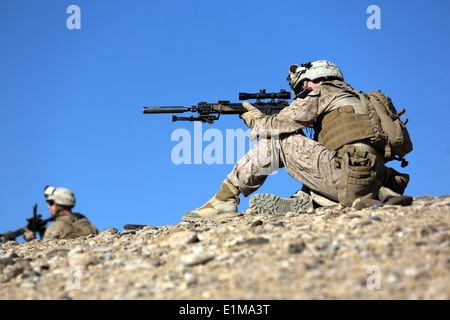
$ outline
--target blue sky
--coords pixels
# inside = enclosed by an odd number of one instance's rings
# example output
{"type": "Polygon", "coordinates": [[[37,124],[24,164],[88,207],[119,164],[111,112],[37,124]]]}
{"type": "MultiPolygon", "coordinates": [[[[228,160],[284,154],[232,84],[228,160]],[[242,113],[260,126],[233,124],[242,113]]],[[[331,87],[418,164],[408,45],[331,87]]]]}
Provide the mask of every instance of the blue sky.
{"type": "MultiPolygon", "coordinates": [[[[227,162],[225,145],[223,151],[223,164],[194,164],[194,153],[190,164],[175,164],[171,152],[181,142],[171,139],[174,132],[187,132],[201,153],[211,144],[206,135],[221,132],[226,140],[226,130],[248,129],[238,116],[226,115],[211,126],[206,124],[195,131],[193,122],[171,122],[171,115],[142,115],[143,106],[196,105],[199,101],[215,102],[222,99],[238,102],[238,92],[257,92],[262,88],[272,91],[289,88],[285,79],[290,65],[325,59],[336,63],[344,73],[345,80],[359,90],[380,90],[391,97],[398,110],[405,108],[414,151],[406,157],[410,164],[403,170],[396,161],[391,166],[412,176],[406,193],[413,196],[429,195],[438,196],[450,194],[450,176],[448,166],[450,158],[448,93],[450,10],[450,2],[445,0],[418,1],[350,0],[295,1],[287,0],[196,1],[52,0],[1,0],[0,7],[0,175],[0,232],[22,227],[36,202],[43,217],[49,216],[43,193],[44,186],[67,187],[75,193],[77,201],[74,211],[84,213],[101,230],[112,227],[122,230],[123,225],[132,223],[158,226],[180,222],[183,214],[202,205],[213,196],[234,165],[227,162]],[[65,12],[70,5],[77,5],[81,11],[81,29],[68,29],[66,22],[72,14],[65,12]],[[366,11],[371,4],[380,7],[381,29],[369,29],[366,23],[372,14],[366,11]]],[[[277,174],[270,176],[258,192],[268,192],[287,197],[302,187],[301,183],[288,176],[283,168],[277,174]]],[[[240,210],[247,210],[249,198],[241,197],[240,210]]]]}

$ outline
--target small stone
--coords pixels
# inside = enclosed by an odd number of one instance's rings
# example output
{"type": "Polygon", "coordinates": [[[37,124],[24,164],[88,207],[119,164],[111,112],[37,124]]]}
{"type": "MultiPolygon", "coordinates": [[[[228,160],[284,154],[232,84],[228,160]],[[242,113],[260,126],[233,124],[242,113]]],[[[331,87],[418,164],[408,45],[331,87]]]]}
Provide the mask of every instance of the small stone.
{"type": "Polygon", "coordinates": [[[100,235],[109,234],[114,234],[118,233],[118,229],[114,228],[110,228],[103,230],[100,234],[100,235]]]}
{"type": "Polygon", "coordinates": [[[134,230],[136,231],[144,229],[144,228],[148,226],[146,225],[134,224],[128,224],[122,227],[126,230],[134,230]]]}
{"type": "Polygon", "coordinates": [[[421,230],[420,231],[420,236],[423,238],[428,237],[430,235],[430,231],[427,230],[429,229],[423,229],[421,230]]]}
{"type": "Polygon", "coordinates": [[[70,256],[81,253],[83,252],[83,248],[80,246],[76,246],[76,247],[69,251],[67,255],[68,256],[70,256]]]}
{"type": "Polygon", "coordinates": [[[450,234],[445,233],[441,233],[436,236],[435,241],[438,244],[440,244],[444,242],[450,241],[450,234]]]}
{"type": "Polygon", "coordinates": [[[259,245],[268,243],[270,241],[267,239],[262,237],[258,237],[256,238],[251,238],[241,241],[239,241],[235,244],[240,245],[259,245]]]}
{"type": "Polygon", "coordinates": [[[372,220],[367,219],[367,220],[358,221],[356,225],[362,227],[362,226],[366,226],[372,224],[372,220]]]}
{"type": "Polygon", "coordinates": [[[198,237],[196,232],[188,231],[183,231],[179,232],[175,232],[170,235],[166,240],[169,246],[174,247],[181,245],[194,243],[199,241],[198,237]]]}
{"type": "Polygon", "coordinates": [[[68,257],[69,264],[72,266],[76,266],[78,267],[85,268],[85,270],[88,266],[97,264],[99,262],[97,258],[94,256],[87,253],[76,253],[78,254],[73,254],[68,257]]]}
{"type": "Polygon", "coordinates": [[[287,218],[291,218],[295,216],[297,214],[294,212],[291,211],[287,212],[285,217],[287,218]]]}
{"type": "Polygon", "coordinates": [[[289,245],[289,250],[288,248],[289,253],[297,254],[303,252],[306,247],[306,245],[303,241],[298,243],[293,243],[289,245]]]}
{"type": "Polygon", "coordinates": [[[161,266],[161,260],[158,258],[153,258],[155,259],[151,259],[151,265],[155,267],[157,267],[161,266]]]}
{"type": "Polygon", "coordinates": [[[315,250],[324,250],[328,247],[329,243],[329,240],[324,239],[326,240],[321,240],[317,243],[315,248],[317,249],[315,250]]]}
{"type": "Polygon", "coordinates": [[[247,215],[256,215],[257,213],[256,211],[250,208],[246,210],[244,214],[247,215]]]}
{"type": "Polygon", "coordinates": [[[251,225],[250,227],[255,227],[263,225],[263,222],[260,220],[255,220],[251,225]]]}
{"type": "Polygon", "coordinates": [[[193,266],[201,264],[204,264],[214,259],[214,256],[210,254],[206,253],[196,253],[188,255],[187,255],[182,258],[182,263],[187,266],[193,266]]]}
{"type": "Polygon", "coordinates": [[[13,251],[10,251],[8,252],[2,256],[2,258],[11,259],[20,257],[13,251]]]}
{"type": "Polygon", "coordinates": [[[0,282],[7,282],[21,274],[24,270],[24,269],[21,265],[15,264],[13,265],[8,265],[3,271],[3,276],[0,280],[0,282]]]}
{"type": "Polygon", "coordinates": [[[198,224],[194,222],[189,222],[187,226],[187,230],[188,229],[194,228],[198,226],[198,224]]]}
{"type": "Polygon", "coordinates": [[[367,207],[367,206],[363,201],[361,198],[356,198],[358,199],[355,199],[351,206],[353,208],[357,210],[359,210],[367,207]]]}
{"type": "Polygon", "coordinates": [[[27,288],[27,289],[35,287],[35,283],[33,282],[23,282],[21,285],[22,288],[27,288]]]}

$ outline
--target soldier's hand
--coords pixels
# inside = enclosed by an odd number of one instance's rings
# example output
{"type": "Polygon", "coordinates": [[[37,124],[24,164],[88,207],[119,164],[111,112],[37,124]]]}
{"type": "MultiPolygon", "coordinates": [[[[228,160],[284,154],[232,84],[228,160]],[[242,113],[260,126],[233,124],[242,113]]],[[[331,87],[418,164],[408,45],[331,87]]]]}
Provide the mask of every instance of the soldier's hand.
{"type": "Polygon", "coordinates": [[[34,233],[30,230],[27,228],[25,227],[23,228],[25,231],[23,235],[24,240],[28,242],[36,238],[34,233]]]}
{"type": "Polygon", "coordinates": [[[240,119],[241,117],[249,128],[253,128],[255,121],[256,118],[264,114],[258,109],[251,104],[247,102],[243,102],[242,104],[247,111],[240,115],[240,119]]]}

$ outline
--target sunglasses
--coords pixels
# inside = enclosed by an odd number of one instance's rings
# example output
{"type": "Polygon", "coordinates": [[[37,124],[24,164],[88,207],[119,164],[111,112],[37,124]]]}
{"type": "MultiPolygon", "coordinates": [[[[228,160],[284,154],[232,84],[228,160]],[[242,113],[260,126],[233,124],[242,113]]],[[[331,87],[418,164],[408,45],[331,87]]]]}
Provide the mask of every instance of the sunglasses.
{"type": "Polygon", "coordinates": [[[47,201],[50,207],[51,206],[55,204],[56,203],[52,200],[48,200],[50,201],[47,201]]]}

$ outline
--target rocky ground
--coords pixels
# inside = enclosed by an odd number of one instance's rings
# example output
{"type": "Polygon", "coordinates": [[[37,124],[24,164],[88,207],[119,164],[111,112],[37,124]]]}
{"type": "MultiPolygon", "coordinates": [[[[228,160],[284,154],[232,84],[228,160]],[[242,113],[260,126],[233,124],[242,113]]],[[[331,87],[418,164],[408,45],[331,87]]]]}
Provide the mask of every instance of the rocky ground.
{"type": "Polygon", "coordinates": [[[265,299],[450,299],[450,196],[437,197],[425,196],[415,198],[413,204],[407,207],[384,205],[367,206],[358,202],[350,208],[344,208],[340,205],[284,215],[265,215],[248,212],[239,217],[219,222],[189,223],[161,226],[145,226],[142,230],[122,229],[106,229],[98,235],[43,243],[37,240],[27,243],[11,242],[0,244],[0,299],[183,299],[205,300],[228,299],[265,299]]]}

